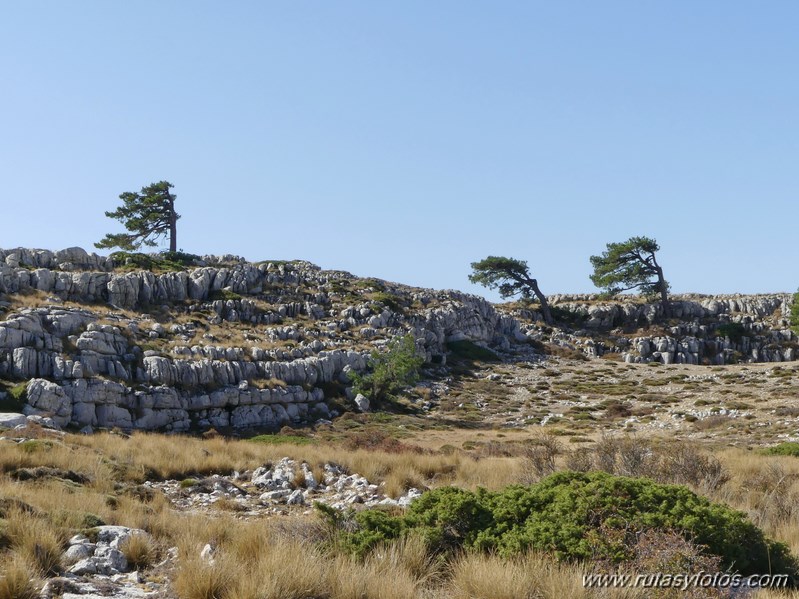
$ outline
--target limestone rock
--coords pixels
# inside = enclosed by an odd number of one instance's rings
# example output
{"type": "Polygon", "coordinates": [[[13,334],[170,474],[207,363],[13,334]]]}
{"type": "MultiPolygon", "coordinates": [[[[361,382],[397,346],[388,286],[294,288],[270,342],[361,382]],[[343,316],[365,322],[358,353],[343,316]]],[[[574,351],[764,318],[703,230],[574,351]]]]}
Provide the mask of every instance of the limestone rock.
{"type": "Polygon", "coordinates": [[[355,396],[354,402],[359,412],[369,412],[371,407],[369,399],[360,393],[355,396]]]}
{"type": "Polygon", "coordinates": [[[27,421],[25,414],[13,413],[0,413],[0,429],[12,429],[18,426],[22,425],[26,425],[27,421]]]}

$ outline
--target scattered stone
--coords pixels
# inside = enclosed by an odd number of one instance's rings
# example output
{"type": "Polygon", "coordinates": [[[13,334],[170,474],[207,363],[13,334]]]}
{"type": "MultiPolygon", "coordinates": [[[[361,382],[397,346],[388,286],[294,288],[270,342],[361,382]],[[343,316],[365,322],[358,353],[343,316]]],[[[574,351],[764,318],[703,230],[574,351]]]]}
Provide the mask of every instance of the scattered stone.
{"type": "Polygon", "coordinates": [[[0,413],[0,429],[12,429],[18,426],[23,426],[27,424],[27,419],[25,415],[17,413],[0,413]]]}
{"type": "Polygon", "coordinates": [[[212,565],[215,561],[216,547],[208,542],[203,548],[200,553],[200,559],[212,565]]]}
{"type": "Polygon", "coordinates": [[[370,402],[368,398],[363,395],[359,393],[355,396],[354,402],[359,412],[365,413],[370,411],[370,402]]]}

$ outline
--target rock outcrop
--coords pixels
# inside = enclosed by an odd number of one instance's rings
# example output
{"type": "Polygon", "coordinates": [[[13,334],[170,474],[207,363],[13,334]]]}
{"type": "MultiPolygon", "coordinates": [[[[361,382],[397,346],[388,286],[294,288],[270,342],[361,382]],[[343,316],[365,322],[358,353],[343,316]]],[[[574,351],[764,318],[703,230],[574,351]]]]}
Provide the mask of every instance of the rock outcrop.
{"type": "Polygon", "coordinates": [[[444,363],[449,341],[465,339],[502,348],[524,337],[515,318],[501,314],[483,298],[452,291],[415,290],[375,280],[362,281],[344,272],[326,272],[307,262],[253,264],[229,257],[203,257],[204,266],[177,272],[116,272],[112,261],[74,248],[60,253],[37,250],[0,251],[0,292],[10,299],[38,293],[38,306],[9,311],[0,323],[0,379],[28,381],[25,414],[46,416],[58,426],[184,431],[196,427],[275,427],[332,417],[325,392],[340,394],[349,381],[347,372],[364,370],[369,353],[398,335],[412,334],[427,360],[444,363]],[[234,325],[245,333],[235,344],[216,339],[234,325]],[[163,324],[148,314],[155,308],[162,316],[163,324]]]}
{"type": "MultiPolygon", "coordinates": [[[[592,358],[615,352],[625,361],[701,364],[722,364],[737,361],[783,361],[796,359],[797,340],[788,325],[791,295],[735,296],[674,296],[672,319],[663,321],[660,305],[636,298],[607,302],[595,296],[551,296],[556,318],[568,326],[553,329],[543,326],[536,311],[499,309],[485,299],[456,291],[423,290],[319,268],[305,261],[249,263],[238,257],[203,257],[196,267],[166,272],[120,269],[108,258],[72,248],[58,252],[20,249],[0,251],[0,381],[27,381],[26,415],[87,431],[98,427],[178,431],[207,427],[271,428],[329,418],[338,413],[329,400],[357,397],[348,387],[350,372],[364,370],[369,354],[399,335],[411,334],[428,362],[445,365],[449,343],[466,340],[501,351],[511,350],[517,342],[540,341],[568,347],[592,358]]],[[[370,407],[363,397],[350,407],[364,411],[370,407]]]]}
{"type": "MultiPolygon", "coordinates": [[[[670,318],[664,320],[660,303],[645,303],[635,296],[615,301],[602,300],[597,296],[556,295],[550,298],[552,306],[574,329],[573,333],[556,332],[552,341],[582,352],[592,358],[610,353],[619,354],[625,362],[651,362],[720,365],[741,362],[783,362],[797,359],[798,339],[790,327],[789,316],[793,300],[791,293],[752,296],[722,296],[680,295],[672,296],[670,318]]],[[[518,311],[517,316],[537,322],[541,316],[534,311],[518,311]]],[[[542,337],[528,325],[522,329],[533,336],[542,337]]]]}

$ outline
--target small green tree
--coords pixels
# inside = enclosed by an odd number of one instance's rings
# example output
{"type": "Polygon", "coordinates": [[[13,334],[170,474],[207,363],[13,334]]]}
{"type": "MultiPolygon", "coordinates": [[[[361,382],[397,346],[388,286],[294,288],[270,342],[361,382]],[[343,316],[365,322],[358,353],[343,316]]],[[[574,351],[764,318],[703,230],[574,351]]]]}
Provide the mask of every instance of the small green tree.
{"type": "Polygon", "coordinates": [[[107,234],[100,242],[93,244],[99,249],[117,247],[132,252],[143,245],[152,247],[157,245],[157,241],[164,236],[169,236],[170,252],[175,252],[177,248],[177,240],[176,221],[181,217],[175,211],[175,202],[176,196],[168,191],[174,186],[166,181],[161,181],[142,188],[140,192],[124,192],[119,196],[124,204],[112,212],[105,212],[106,216],[120,221],[129,233],[107,234]]]}
{"type": "Polygon", "coordinates": [[[793,302],[791,307],[790,316],[790,321],[791,327],[793,331],[796,335],[799,335],[799,291],[793,295],[793,302]]]}
{"type": "Polygon", "coordinates": [[[589,257],[595,272],[589,277],[597,287],[604,288],[607,294],[614,295],[637,288],[644,294],[659,294],[664,315],[668,316],[671,312],[668,297],[669,286],[664,278],[663,271],[656,259],[656,252],[661,249],[655,240],[647,237],[632,237],[626,241],[619,243],[609,243],[606,250],[602,255],[589,257]]]}
{"type": "Polygon", "coordinates": [[[479,284],[490,289],[498,289],[501,297],[506,299],[520,293],[524,299],[529,299],[535,296],[541,304],[541,309],[544,320],[547,324],[552,325],[554,321],[546,298],[538,286],[537,279],[531,277],[528,269],[527,262],[511,258],[494,256],[490,256],[480,261],[471,263],[472,272],[469,276],[469,280],[473,283],[479,284]]]}
{"type": "Polygon", "coordinates": [[[391,398],[404,387],[416,383],[419,379],[419,370],[425,360],[417,351],[415,341],[413,336],[409,334],[392,340],[389,344],[386,352],[373,351],[369,360],[369,370],[365,375],[351,371],[350,375],[355,393],[361,393],[367,396],[374,402],[378,403],[391,398]]]}

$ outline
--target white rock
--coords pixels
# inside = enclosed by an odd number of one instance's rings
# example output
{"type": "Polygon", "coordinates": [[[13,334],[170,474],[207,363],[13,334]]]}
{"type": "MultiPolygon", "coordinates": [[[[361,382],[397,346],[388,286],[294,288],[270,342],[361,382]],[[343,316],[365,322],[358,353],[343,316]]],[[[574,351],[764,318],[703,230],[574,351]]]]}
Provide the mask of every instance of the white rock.
{"type": "Polygon", "coordinates": [[[45,416],[37,415],[31,415],[27,417],[27,421],[49,429],[60,430],[60,428],[53,419],[45,416]]]}
{"type": "Polygon", "coordinates": [[[279,490],[269,491],[264,493],[259,497],[259,501],[263,504],[267,504],[273,502],[278,502],[292,494],[291,489],[277,489],[279,490]]]}
{"type": "Polygon", "coordinates": [[[71,545],[89,543],[89,538],[81,534],[77,534],[72,537],[68,540],[68,544],[71,545]]]}
{"type": "Polygon", "coordinates": [[[354,402],[359,412],[369,412],[371,407],[369,399],[360,393],[355,396],[354,402]]]}
{"type": "Polygon", "coordinates": [[[82,559],[73,565],[68,569],[68,572],[81,576],[86,575],[97,574],[97,565],[95,560],[91,556],[86,558],[82,559]]]}
{"type": "Polygon", "coordinates": [[[123,553],[117,549],[106,546],[102,546],[97,548],[93,559],[98,563],[98,571],[105,574],[112,574],[125,572],[128,568],[127,560],[123,553]]]}
{"type": "Polygon", "coordinates": [[[214,564],[215,558],[216,548],[212,544],[208,543],[203,548],[200,554],[200,559],[210,564],[214,564]]]}
{"type": "Polygon", "coordinates": [[[105,525],[96,528],[98,544],[108,544],[113,548],[117,548],[121,542],[128,538],[132,533],[148,535],[145,531],[121,526],[105,525]]]}
{"type": "Polygon", "coordinates": [[[304,505],[305,499],[303,493],[299,488],[290,494],[285,502],[289,505],[304,505]]]}
{"type": "Polygon", "coordinates": [[[65,561],[69,564],[74,564],[84,559],[93,555],[94,551],[94,546],[86,543],[80,544],[72,544],[66,551],[64,555],[65,561]]]}
{"type": "Polygon", "coordinates": [[[422,493],[419,489],[411,488],[402,496],[397,500],[398,506],[406,507],[412,503],[416,499],[422,495],[422,493]]]}
{"type": "Polygon", "coordinates": [[[317,488],[317,483],[314,475],[311,469],[304,461],[301,465],[301,469],[305,482],[304,486],[308,489],[312,490],[317,488]]]}
{"type": "Polygon", "coordinates": [[[27,419],[25,415],[17,413],[0,413],[0,429],[14,428],[17,426],[24,425],[27,423],[27,419]]]}

